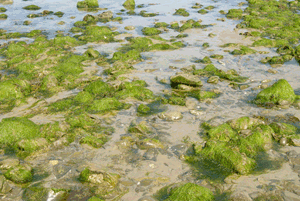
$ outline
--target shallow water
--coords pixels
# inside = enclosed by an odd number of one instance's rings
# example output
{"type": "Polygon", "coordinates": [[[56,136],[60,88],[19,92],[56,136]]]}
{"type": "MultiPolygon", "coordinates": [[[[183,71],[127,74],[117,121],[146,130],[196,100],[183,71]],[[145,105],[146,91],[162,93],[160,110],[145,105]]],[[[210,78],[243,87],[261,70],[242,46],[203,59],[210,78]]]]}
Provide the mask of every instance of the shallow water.
{"type": "MultiPolygon", "coordinates": [[[[195,2],[190,0],[180,1],[152,0],[154,1],[137,0],[136,5],[145,4],[145,8],[135,8],[136,14],[145,9],[148,12],[159,12],[158,16],[146,18],[139,16],[129,16],[123,13],[123,23],[110,22],[105,25],[116,27],[119,32],[123,33],[127,32],[133,36],[142,36],[141,28],[148,26],[153,26],[154,21],[167,22],[179,21],[188,19],[203,20],[202,24],[215,24],[204,30],[200,29],[187,30],[188,37],[182,39],[187,47],[172,51],[147,52],[142,54],[146,61],[134,65],[135,71],[127,77],[131,79],[138,78],[146,81],[150,90],[157,94],[163,94],[162,90],[170,89],[169,85],[160,84],[157,80],[168,79],[183,67],[194,64],[197,69],[204,68],[204,64],[192,63],[196,59],[201,59],[205,56],[216,54],[225,55],[221,63],[212,58],[214,66],[223,70],[235,69],[242,76],[250,77],[247,83],[251,86],[244,90],[235,90],[228,86],[229,82],[220,82],[215,85],[208,84],[206,78],[202,79],[204,83],[203,90],[218,89],[223,93],[218,98],[208,102],[199,102],[191,98],[191,103],[189,107],[172,106],[168,105],[169,110],[182,112],[184,119],[173,122],[169,122],[159,119],[155,114],[149,117],[136,117],[136,109],[141,101],[132,101],[133,107],[125,111],[121,111],[115,116],[110,118],[115,131],[108,142],[100,149],[92,149],[86,146],[82,146],[76,141],[67,147],[33,157],[27,160],[38,170],[51,172],[50,176],[40,180],[44,187],[80,189],[83,185],[75,179],[84,168],[88,166],[97,169],[103,169],[120,174],[123,182],[130,191],[120,199],[136,201],[142,196],[151,195],[162,187],[171,183],[190,180],[195,182],[202,183],[196,177],[181,176],[191,172],[190,167],[180,159],[181,150],[173,146],[180,147],[184,137],[188,136],[191,142],[202,141],[199,132],[200,124],[209,120],[215,123],[222,123],[231,119],[244,116],[261,115],[275,116],[288,114],[298,116],[300,112],[295,108],[275,110],[260,108],[250,102],[260,90],[253,91],[252,88],[260,85],[262,80],[271,79],[270,85],[282,78],[286,79],[296,91],[300,92],[300,72],[298,63],[294,60],[276,68],[278,74],[271,74],[266,71],[272,67],[268,64],[262,64],[258,61],[265,57],[277,55],[273,48],[252,48],[257,50],[271,52],[267,55],[233,56],[218,46],[227,43],[239,43],[249,45],[253,41],[238,34],[247,30],[234,30],[239,21],[226,19],[225,23],[215,20],[225,16],[219,14],[219,10],[228,10],[236,7],[241,1],[196,1],[205,7],[211,5],[217,7],[205,15],[197,14],[198,9],[191,9],[195,2]],[[133,120],[150,122],[155,131],[153,135],[159,138],[165,145],[165,149],[158,154],[154,160],[145,160],[145,151],[137,149],[126,152],[117,148],[121,137],[126,135],[129,125],[133,120]],[[171,15],[179,8],[186,8],[190,15],[189,17],[171,15]],[[189,109],[195,109],[201,112],[199,116],[191,115],[189,109]],[[133,25],[137,29],[130,31],[125,31],[124,26],[133,25]],[[208,42],[211,46],[206,49],[202,48],[203,42],[208,42]],[[217,36],[212,38],[207,35],[214,32],[217,36]],[[170,69],[169,66],[175,66],[179,69],[170,69]],[[144,72],[150,69],[157,69],[151,72],[144,72]],[[62,167],[62,172],[55,169],[62,167]],[[149,178],[154,181],[145,182],[149,178]]],[[[41,29],[46,31],[49,38],[53,38],[58,30],[68,33],[74,22],[81,20],[87,14],[96,14],[92,12],[78,11],[76,7],[77,0],[16,1],[11,5],[3,5],[7,10],[8,19],[0,21],[0,27],[10,32],[28,32],[35,29],[41,29]],[[53,15],[31,19],[26,19],[28,14],[41,12],[44,10],[61,11],[66,14],[60,18],[53,15]],[[32,4],[36,4],[42,8],[37,11],[28,11],[21,8],[32,4]],[[29,20],[33,23],[28,26],[23,25],[23,20],[29,20]],[[65,25],[57,25],[61,21],[65,21],[65,25]],[[70,16],[76,16],[72,20],[70,16]]],[[[81,54],[91,45],[102,54],[108,54],[110,58],[122,43],[96,44],[90,44],[75,48],[74,53],[81,54]]],[[[104,0],[99,2],[99,6],[113,12],[115,17],[122,8],[123,0],[104,0]]],[[[30,119],[37,123],[44,123],[56,120],[61,120],[61,116],[36,116],[30,119]]],[[[78,93],[79,89],[71,92],[64,92],[46,100],[47,103],[78,93]]],[[[6,114],[1,114],[0,118],[23,115],[26,107],[6,114]]],[[[12,193],[5,198],[8,200],[22,200],[17,187],[12,193]]],[[[170,29],[167,33],[160,34],[161,37],[168,39],[179,34],[170,29]]],[[[284,166],[285,170],[294,181],[298,179],[289,167],[284,166]]],[[[240,189],[247,187],[248,178],[240,182],[240,189]]],[[[274,172],[281,180],[286,179],[283,172],[274,172]]],[[[251,193],[257,189],[255,185],[251,184],[247,192],[251,193]]],[[[98,75],[101,76],[102,66],[96,66],[99,71],[98,75]]],[[[264,175],[266,180],[272,180],[273,176],[264,175]]],[[[53,194],[49,193],[48,200],[53,200],[53,194]]],[[[104,12],[99,10],[97,14],[104,12]]],[[[299,153],[300,149],[295,148],[299,153]]],[[[1,43],[6,41],[1,39],[1,43]]]]}

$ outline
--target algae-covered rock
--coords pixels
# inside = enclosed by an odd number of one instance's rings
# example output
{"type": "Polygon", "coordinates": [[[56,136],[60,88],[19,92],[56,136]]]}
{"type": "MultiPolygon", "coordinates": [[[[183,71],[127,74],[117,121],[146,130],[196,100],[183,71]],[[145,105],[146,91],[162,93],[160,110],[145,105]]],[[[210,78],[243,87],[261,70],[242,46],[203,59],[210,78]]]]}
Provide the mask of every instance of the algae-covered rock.
{"type": "Polygon", "coordinates": [[[30,10],[38,10],[41,8],[39,6],[33,5],[30,5],[23,7],[23,9],[30,10]]]}
{"type": "Polygon", "coordinates": [[[198,200],[205,201],[210,201],[214,200],[214,196],[212,192],[207,188],[200,186],[196,184],[191,183],[187,183],[178,187],[173,188],[170,192],[170,194],[166,200],[169,201],[181,201],[185,200],[194,201],[200,201],[198,200]]]}
{"type": "Polygon", "coordinates": [[[80,173],[79,180],[83,182],[87,182],[90,186],[94,188],[96,194],[102,197],[106,198],[113,194],[119,195],[119,194],[123,193],[121,189],[118,188],[119,178],[120,180],[120,175],[103,171],[95,171],[88,169],[90,168],[86,168],[80,173]]]}
{"type": "Polygon", "coordinates": [[[97,51],[91,48],[88,49],[88,50],[84,52],[84,55],[86,55],[90,58],[96,59],[95,58],[99,57],[100,53],[97,51]]]}
{"type": "Polygon", "coordinates": [[[233,129],[238,130],[242,130],[251,129],[255,127],[260,124],[264,124],[265,123],[261,120],[255,118],[247,117],[241,117],[241,118],[230,120],[228,123],[233,129]]]}
{"type": "Polygon", "coordinates": [[[151,138],[153,139],[147,138],[142,140],[141,140],[137,142],[137,144],[138,148],[142,150],[146,150],[154,148],[162,148],[164,147],[162,143],[157,139],[151,138]]]}
{"type": "Polygon", "coordinates": [[[101,138],[100,138],[93,136],[87,136],[85,137],[80,140],[80,144],[86,144],[91,146],[95,148],[100,148],[109,140],[104,136],[101,138]]]}
{"type": "Polygon", "coordinates": [[[39,149],[48,145],[48,141],[44,138],[37,138],[33,139],[24,139],[18,142],[17,145],[19,150],[21,151],[30,152],[35,151],[39,149]]]}
{"type": "Polygon", "coordinates": [[[116,92],[115,97],[117,97],[119,99],[125,99],[129,97],[135,98],[142,101],[152,99],[154,99],[154,96],[152,91],[146,88],[145,87],[145,82],[141,80],[137,80],[130,83],[131,82],[126,82],[121,85],[120,84],[119,91],[116,92]]]}
{"type": "Polygon", "coordinates": [[[300,137],[298,133],[298,135],[296,134],[298,129],[297,128],[296,126],[289,124],[285,123],[273,122],[275,123],[271,123],[270,126],[274,130],[275,134],[273,136],[275,140],[279,142],[281,138],[286,138],[290,144],[292,138],[293,139],[296,138],[296,139],[300,137]]]}
{"type": "Polygon", "coordinates": [[[148,114],[150,111],[151,110],[150,107],[146,106],[148,105],[140,104],[137,109],[137,112],[143,114],[148,114]]]}
{"type": "Polygon", "coordinates": [[[265,105],[271,103],[275,104],[276,105],[280,105],[280,102],[283,101],[288,101],[290,104],[294,102],[296,98],[296,96],[293,89],[288,82],[284,79],[281,79],[279,80],[271,86],[261,91],[256,97],[256,98],[254,102],[259,105],[265,105]]]}
{"type": "Polygon", "coordinates": [[[143,135],[151,133],[152,131],[148,124],[144,121],[141,122],[137,124],[136,122],[132,122],[128,130],[131,133],[136,133],[143,134],[143,135]]]}
{"type": "Polygon", "coordinates": [[[81,1],[77,2],[77,8],[95,8],[99,7],[98,0],[83,0],[85,1],[81,1]]]}
{"type": "Polygon", "coordinates": [[[206,143],[206,144],[205,148],[201,151],[201,155],[206,158],[210,160],[213,160],[219,163],[224,167],[239,173],[240,174],[248,174],[256,165],[256,163],[254,159],[250,158],[243,154],[239,152],[237,147],[235,146],[229,147],[227,142],[215,141],[211,140],[206,143]]]}
{"type": "Polygon", "coordinates": [[[243,10],[241,9],[230,9],[227,14],[226,17],[230,19],[240,19],[242,18],[243,10]]]}
{"type": "Polygon", "coordinates": [[[88,107],[88,110],[93,113],[99,113],[114,110],[118,110],[122,109],[126,106],[125,104],[120,102],[115,98],[103,98],[99,100],[94,100],[92,104],[88,107]]]}
{"type": "Polygon", "coordinates": [[[135,7],[135,0],[127,0],[122,4],[126,9],[130,10],[133,10],[135,7]]]}
{"type": "Polygon", "coordinates": [[[83,35],[79,36],[79,40],[90,42],[113,42],[114,40],[114,36],[118,34],[117,32],[113,32],[108,26],[86,26],[86,29],[83,35]]]}
{"type": "Polygon", "coordinates": [[[207,134],[210,138],[210,140],[216,140],[220,141],[227,142],[238,137],[237,132],[232,129],[229,124],[225,123],[225,124],[220,125],[209,130],[207,134]]]}
{"type": "Polygon", "coordinates": [[[39,132],[40,126],[36,125],[35,123],[31,121],[26,118],[20,117],[11,117],[13,118],[8,118],[2,119],[2,121],[0,124],[0,144],[3,145],[8,145],[13,146],[18,141],[24,139],[33,139],[39,136],[40,134],[39,132]]]}
{"type": "Polygon", "coordinates": [[[8,10],[6,8],[2,7],[0,7],[0,12],[6,12],[8,10]]]}
{"type": "Polygon", "coordinates": [[[99,98],[106,97],[111,97],[114,93],[115,91],[113,87],[99,79],[93,82],[86,86],[83,90],[85,92],[87,92],[94,96],[101,97],[99,98]]]}
{"type": "Polygon", "coordinates": [[[231,54],[236,55],[245,55],[252,54],[256,53],[256,51],[250,48],[245,46],[241,46],[239,50],[237,49],[236,49],[231,52],[231,54]]]}
{"type": "Polygon", "coordinates": [[[74,98],[74,100],[80,104],[83,104],[91,102],[93,100],[94,96],[90,93],[86,91],[82,91],[78,93],[74,98]]]}
{"type": "Polygon", "coordinates": [[[172,15],[180,15],[186,17],[190,16],[189,15],[189,13],[185,10],[187,9],[181,8],[175,10],[177,11],[172,15]]]}
{"type": "Polygon", "coordinates": [[[148,27],[144,27],[142,30],[143,34],[149,36],[157,35],[161,33],[161,31],[156,28],[152,27],[153,28],[148,27]]]}
{"type": "Polygon", "coordinates": [[[104,200],[94,196],[90,198],[86,201],[104,201],[104,200]]]}
{"type": "Polygon", "coordinates": [[[19,165],[18,166],[11,168],[7,171],[4,175],[6,178],[16,183],[26,183],[31,182],[33,178],[33,174],[32,174],[31,170],[30,170],[26,167],[19,165]]]}
{"type": "Polygon", "coordinates": [[[200,80],[198,76],[196,76],[188,74],[181,74],[173,76],[170,77],[171,85],[174,89],[175,88],[180,84],[184,84],[190,86],[201,87],[203,85],[201,80],[200,80]]]}

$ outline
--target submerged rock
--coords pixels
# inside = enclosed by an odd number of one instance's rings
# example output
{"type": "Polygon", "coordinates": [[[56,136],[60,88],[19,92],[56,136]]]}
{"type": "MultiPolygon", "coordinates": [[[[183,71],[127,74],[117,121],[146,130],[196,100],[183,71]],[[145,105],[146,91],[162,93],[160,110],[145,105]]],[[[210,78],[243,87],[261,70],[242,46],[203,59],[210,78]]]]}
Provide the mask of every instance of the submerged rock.
{"type": "Polygon", "coordinates": [[[178,120],[183,118],[181,117],[183,117],[181,112],[175,111],[169,111],[167,112],[161,113],[157,116],[160,118],[164,120],[171,121],[173,121],[178,120]]]}

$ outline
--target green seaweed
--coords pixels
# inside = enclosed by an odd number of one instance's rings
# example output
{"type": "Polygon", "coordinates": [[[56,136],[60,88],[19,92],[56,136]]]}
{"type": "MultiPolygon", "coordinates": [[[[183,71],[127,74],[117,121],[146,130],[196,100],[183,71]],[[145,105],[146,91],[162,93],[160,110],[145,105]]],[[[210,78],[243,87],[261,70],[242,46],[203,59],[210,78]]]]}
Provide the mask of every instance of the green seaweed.
{"type": "Polygon", "coordinates": [[[157,35],[161,33],[161,31],[156,28],[144,27],[142,30],[143,34],[149,36],[157,35]]]}
{"type": "Polygon", "coordinates": [[[196,201],[200,200],[205,201],[210,201],[214,200],[214,196],[212,192],[207,188],[200,186],[196,184],[191,183],[187,183],[175,188],[173,188],[170,192],[170,194],[166,200],[167,201],[181,201],[183,200],[196,201]]]}
{"type": "Polygon", "coordinates": [[[135,1],[133,0],[127,0],[122,4],[126,9],[131,10],[135,9],[135,1]]]}
{"type": "Polygon", "coordinates": [[[39,6],[33,5],[30,5],[23,7],[23,9],[30,10],[38,10],[41,8],[39,6]]]}
{"type": "Polygon", "coordinates": [[[271,86],[261,91],[256,97],[254,101],[256,104],[261,105],[265,105],[269,103],[272,103],[276,105],[280,104],[280,101],[287,101],[291,103],[293,103],[295,100],[296,96],[293,89],[287,81],[283,79],[281,79],[279,80],[271,86]]]}
{"type": "Polygon", "coordinates": [[[85,1],[81,1],[77,2],[77,8],[95,8],[99,7],[98,0],[83,0],[85,1]]]}
{"type": "Polygon", "coordinates": [[[33,175],[31,171],[30,171],[26,168],[20,165],[19,166],[13,167],[8,170],[4,175],[6,178],[16,183],[20,183],[21,184],[31,182],[33,179],[33,175]]]}

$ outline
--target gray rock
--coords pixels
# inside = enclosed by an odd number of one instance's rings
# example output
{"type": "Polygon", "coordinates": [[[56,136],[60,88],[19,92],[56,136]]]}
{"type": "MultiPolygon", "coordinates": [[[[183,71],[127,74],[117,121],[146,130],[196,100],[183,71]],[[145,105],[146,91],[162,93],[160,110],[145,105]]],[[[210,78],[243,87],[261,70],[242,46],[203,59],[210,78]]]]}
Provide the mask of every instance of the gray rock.
{"type": "Polygon", "coordinates": [[[20,164],[19,159],[6,159],[0,162],[0,169],[6,169],[6,170],[10,168],[14,167],[20,164]]]}
{"type": "Polygon", "coordinates": [[[143,157],[145,160],[149,160],[156,161],[157,159],[157,155],[158,157],[159,152],[158,150],[154,148],[151,148],[147,150],[143,156],[143,157]]]}
{"type": "Polygon", "coordinates": [[[133,26],[126,26],[125,29],[128,30],[134,30],[136,28],[133,26]]]}
{"type": "Polygon", "coordinates": [[[99,18],[104,19],[109,19],[113,17],[113,12],[111,11],[106,11],[98,15],[99,18]]]}
{"type": "Polygon", "coordinates": [[[149,196],[145,196],[141,198],[137,201],[155,201],[157,200],[149,196]]]}
{"type": "Polygon", "coordinates": [[[12,189],[12,188],[9,184],[6,178],[2,175],[0,175],[0,193],[3,194],[9,193],[12,189]]]}
{"type": "Polygon", "coordinates": [[[13,4],[13,0],[0,0],[0,4],[5,4],[3,5],[8,4],[13,4]]]}
{"type": "Polygon", "coordinates": [[[219,81],[219,77],[217,76],[213,76],[209,77],[209,79],[207,81],[207,83],[217,84],[219,81]]]}
{"type": "Polygon", "coordinates": [[[183,118],[182,113],[177,111],[169,111],[162,113],[158,114],[158,117],[164,120],[171,121],[173,121],[178,120],[183,118]]]}
{"type": "Polygon", "coordinates": [[[300,196],[288,191],[283,191],[282,194],[282,198],[286,201],[300,201],[300,196]]]}
{"type": "Polygon", "coordinates": [[[252,201],[252,199],[249,195],[249,194],[244,191],[237,191],[233,193],[230,195],[230,200],[233,201],[252,201]]]}

